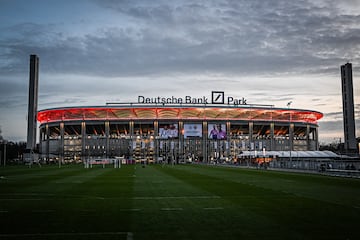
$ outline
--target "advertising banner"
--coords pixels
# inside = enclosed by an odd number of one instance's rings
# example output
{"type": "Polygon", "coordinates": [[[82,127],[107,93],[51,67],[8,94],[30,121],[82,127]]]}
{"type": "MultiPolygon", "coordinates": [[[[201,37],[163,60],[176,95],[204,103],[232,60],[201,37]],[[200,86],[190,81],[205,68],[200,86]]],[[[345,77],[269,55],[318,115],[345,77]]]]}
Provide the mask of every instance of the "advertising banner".
{"type": "Polygon", "coordinates": [[[184,138],[193,137],[202,137],[202,124],[185,123],[184,126],[184,138]]]}
{"type": "Polygon", "coordinates": [[[226,139],[227,137],[226,129],[226,125],[224,124],[220,124],[216,123],[213,124],[209,123],[208,126],[208,138],[211,139],[215,139],[213,140],[220,139],[226,139]]]}

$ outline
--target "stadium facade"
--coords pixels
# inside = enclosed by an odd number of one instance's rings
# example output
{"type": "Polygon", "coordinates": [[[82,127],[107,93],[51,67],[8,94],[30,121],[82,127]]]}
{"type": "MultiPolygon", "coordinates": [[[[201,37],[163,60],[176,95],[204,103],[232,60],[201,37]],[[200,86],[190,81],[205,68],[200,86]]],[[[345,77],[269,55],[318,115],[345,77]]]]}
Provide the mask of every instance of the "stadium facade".
{"type": "Polygon", "coordinates": [[[40,124],[40,153],[44,159],[61,159],[65,161],[83,161],[90,158],[108,158],[123,157],[130,160],[152,162],[165,161],[169,162],[196,161],[209,162],[215,159],[223,159],[236,161],[241,151],[313,151],[318,150],[318,126],[317,121],[322,118],[323,114],[317,111],[286,108],[276,108],[270,105],[256,105],[248,104],[244,98],[236,99],[221,92],[213,91],[211,97],[193,98],[189,96],[182,98],[168,97],[160,97],[150,98],[139,95],[137,103],[109,103],[104,106],[86,107],[64,107],[40,110],[37,117],[40,124]]]}

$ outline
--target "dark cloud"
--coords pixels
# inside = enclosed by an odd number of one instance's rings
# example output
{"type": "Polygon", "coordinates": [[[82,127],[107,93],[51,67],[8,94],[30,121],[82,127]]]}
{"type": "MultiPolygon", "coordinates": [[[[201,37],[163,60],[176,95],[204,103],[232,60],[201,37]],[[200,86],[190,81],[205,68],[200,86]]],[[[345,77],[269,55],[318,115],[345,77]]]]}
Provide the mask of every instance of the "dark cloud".
{"type": "MultiPolygon", "coordinates": [[[[332,121],[321,121],[319,122],[320,132],[324,133],[335,132],[341,132],[343,135],[343,121],[341,120],[336,120],[332,121]]],[[[355,123],[356,126],[360,126],[360,120],[356,120],[355,123]]],[[[357,136],[359,136],[359,130],[357,130],[357,136]]]]}
{"type": "Polygon", "coordinates": [[[12,79],[0,78],[0,96],[11,95],[17,95],[24,92],[24,89],[26,92],[27,88],[26,84],[25,84],[21,82],[17,82],[10,80],[12,79]]]}
{"type": "MultiPolygon", "coordinates": [[[[323,114],[327,117],[334,119],[342,119],[343,117],[343,112],[341,111],[337,111],[339,112],[330,112],[323,114]]],[[[355,119],[360,119],[360,104],[355,104],[354,107],[354,115],[355,119]]]]}
{"type": "MultiPolygon", "coordinates": [[[[17,21],[0,28],[0,102],[3,108],[9,109],[17,106],[22,108],[26,105],[29,61],[29,54],[37,54],[40,58],[40,105],[44,107],[84,104],[117,96],[121,99],[129,98],[129,93],[145,94],[158,91],[175,94],[196,93],[201,89],[214,89],[227,85],[227,91],[237,96],[251,97],[249,101],[263,103],[278,103],[283,106],[289,101],[304,101],[311,98],[310,106],[326,109],[328,104],[334,104],[333,98],[338,98],[341,92],[333,90],[335,84],[323,79],[331,76],[332,79],[339,77],[339,66],[347,61],[352,61],[354,73],[360,71],[360,24],[359,3],[354,0],[337,1],[318,0],[314,1],[304,0],[295,1],[281,0],[240,0],[200,1],[181,0],[169,1],[94,0],[85,3],[94,3],[101,16],[94,14],[81,14],[79,22],[70,22],[47,19],[43,21],[17,21]],[[305,75],[319,76],[310,83],[305,75]],[[97,22],[104,19],[108,20],[103,24],[97,22]]],[[[334,121],[325,123],[326,129],[336,128],[341,115],[335,107],[324,112],[324,119],[334,121]]],[[[356,118],[360,117],[358,104],[355,111],[356,118]]]]}
{"type": "Polygon", "coordinates": [[[0,77],[0,109],[9,109],[17,107],[22,107],[27,106],[27,84],[24,84],[24,82],[18,82],[13,79],[15,78],[8,78],[0,77]]]}
{"type": "Polygon", "coordinates": [[[326,7],[321,8],[306,1],[236,1],[222,1],[216,2],[200,1],[195,4],[188,1],[169,2],[165,1],[150,2],[146,1],[98,1],[99,5],[117,12],[133,21],[138,26],[122,26],[102,28],[82,36],[66,36],[53,25],[44,25],[29,23],[20,24],[6,29],[7,37],[0,38],[0,46],[3,51],[0,71],[4,73],[23,71],[24,62],[29,54],[36,53],[41,56],[43,71],[59,73],[64,72],[103,76],[137,76],[153,74],[219,72],[235,74],[287,73],[298,74],[306,72],[313,73],[338,73],[339,62],[350,59],[355,62],[360,62],[356,49],[360,49],[360,26],[355,24],[360,21],[360,16],[335,14],[330,16],[333,11],[326,7]]]}
{"type": "Polygon", "coordinates": [[[342,111],[340,112],[332,112],[324,113],[324,117],[328,118],[329,119],[343,119],[343,115],[342,111]]]}
{"type": "MultiPolygon", "coordinates": [[[[55,106],[71,106],[75,105],[78,106],[79,104],[86,103],[86,100],[81,97],[72,97],[70,98],[66,98],[60,101],[44,101],[40,104],[40,108],[42,109],[49,108],[47,107],[51,108],[55,106]]],[[[45,96],[47,95],[43,95],[39,97],[43,99],[52,99],[53,96],[51,95],[45,96]]]]}

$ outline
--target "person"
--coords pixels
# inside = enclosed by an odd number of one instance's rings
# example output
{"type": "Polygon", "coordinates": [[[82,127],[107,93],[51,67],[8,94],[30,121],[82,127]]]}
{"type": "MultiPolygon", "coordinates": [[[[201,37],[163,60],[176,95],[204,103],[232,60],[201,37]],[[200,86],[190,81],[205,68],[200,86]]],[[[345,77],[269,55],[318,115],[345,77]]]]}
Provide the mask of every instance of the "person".
{"type": "Polygon", "coordinates": [[[218,131],[217,138],[220,139],[226,139],[226,131],[222,130],[221,125],[220,123],[218,126],[218,131]]]}
{"type": "Polygon", "coordinates": [[[178,131],[176,126],[174,125],[176,124],[172,124],[170,127],[170,137],[174,138],[178,137],[178,131]]]}
{"type": "Polygon", "coordinates": [[[213,139],[217,139],[219,131],[218,133],[218,131],[215,124],[214,123],[213,128],[210,132],[209,137],[213,139]]]}
{"type": "Polygon", "coordinates": [[[164,138],[168,138],[170,134],[170,128],[169,130],[167,125],[166,125],[162,128],[164,129],[159,129],[161,130],[160,135],[160,137],[164,138]]]}

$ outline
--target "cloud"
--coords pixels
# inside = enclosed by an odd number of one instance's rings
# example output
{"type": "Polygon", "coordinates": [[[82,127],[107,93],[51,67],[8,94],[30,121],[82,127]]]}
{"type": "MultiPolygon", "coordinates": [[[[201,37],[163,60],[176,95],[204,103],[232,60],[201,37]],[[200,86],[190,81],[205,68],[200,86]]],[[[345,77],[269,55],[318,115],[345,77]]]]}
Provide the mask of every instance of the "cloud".
{"type": "Polygon", "coordinates": [[[334,11],[324,6],[311,5],[308,1],[293,2],[285,1],[243,1],[239,2],[225,1],[216,2],[200,1],[194,4],[189,1],[176,1],[175,3],[164,1],[151,2],[145,1],[134,2],[122,1],[98,1],[99,5],[120,13],[129,21],[136,23],[136,25],[127,23],[94,29],[87,34],[79,36],[67,36],[55,24],[43,24],[25,23],[6,28],[7,37],[0,39],[1,49],[5,52],[1,71],[6,73],[22,71],[26,56],[36,52],[41,58],[43,71],[59,73],[65,71],[74,74],[104,76],[129,76],[154,75],[176,73],[188,73],[217,72],[246,75],[287,73],[296,74],[307,72],[314,73],[338,73],[338,63],[347,59],[359,62],[360,58],[356,50],[360,48],[360,28],[356,23],[360,21],[360,16],[351,15],[343,16],[338,12],[333,15],[329,15],[334,11]]]}
{"type": "MultiPolygon", "coordinates": [[[[29,55],[34,53],[40,56],[40,107],[91,104],[101,104],[108,100],[134,101],[135,93],[140,95],[169,93],[181,96],[185,93],[191,95],[202,94],[214,89],[224,90],[234,96],[247,98],[249,102],[275,104],[285,107],[288,101],[293,101],[292,108],[316,108],[324,112],[324,121],[333,121],[333,128],[341,117],[340,94],[339,66],[347,61],[353,62],[354,78],[360,69],[360,10],[358,1],[347,0],[339,2],[324,0],[309,1],[305,0],[294,1],[278,0],[207,1],[203,0],[195,1],[177,0],[137,1],[93,0],[77,7],[81,9],[97,9],[93,12],[79,11],[79,15],[70,19],[60,17],[70,15],[59,9],[57,17],[46,16],[40,20],[32,18],[0,24],[0,87],[2,110],[17,107],[22,109],[26,106],[29,62],[29,55]]],[[[359,120],[359,104],[354,113],[359,120]]],[[[35,11],[47,11],[38,5],[35,11]]]]}

